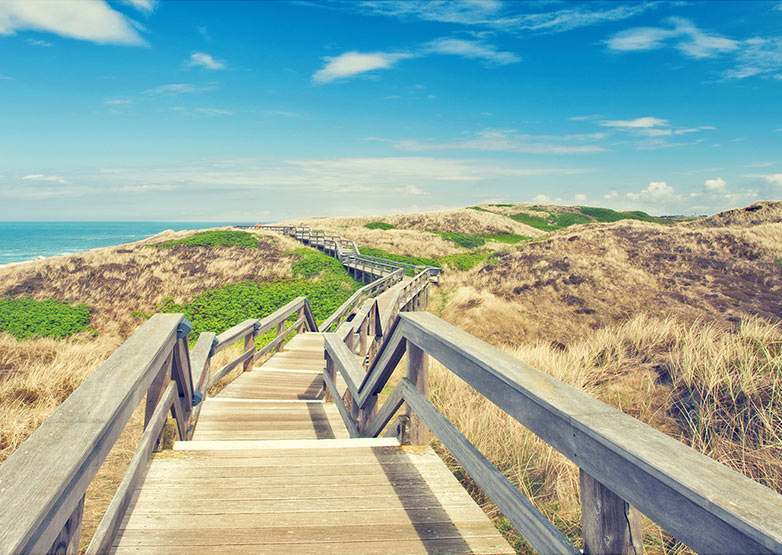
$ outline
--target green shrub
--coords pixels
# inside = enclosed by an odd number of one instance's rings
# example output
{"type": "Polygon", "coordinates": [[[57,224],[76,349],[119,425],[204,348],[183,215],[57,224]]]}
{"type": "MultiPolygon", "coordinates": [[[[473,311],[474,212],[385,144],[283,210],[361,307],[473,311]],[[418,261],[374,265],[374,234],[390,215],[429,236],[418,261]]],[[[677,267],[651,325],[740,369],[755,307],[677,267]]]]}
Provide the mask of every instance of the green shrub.
{"type": "Polygon", "coordinates": [[[361,254],[395,261],[408,264],[422,266],[428,266],[441,267],[439,263],[434,259],[422,257],[415,257],[393,254],[378,248],[361,246],[359,250],[361,254]]]}
{"type": "Polygon", "coordinates": [[[0,330],[8,332],[19,340],[25,340],[35,337],[45,337],[64,338],[81,331],[89,331],[96,333],[89,325],[91,310],[89,306],[83,303],[73,305],[53,299],[47,299],[42,301],[26,298],[9,298],[0,300],[0,330]]]}
{"type": "Polygon", "coordinates": [[[516,234],[504,233],[495,233],[493,234],[482,234],[481,237],[487,241],[491,241],[504,243],[509,244],[515,244],[523,241],[527,241],[533,239],[529,237],[516,234]]]}
{"type": "Polygon", "coordinates": [[[460,271],[467,271],[479,264],[483,264],[488,263],[493,256],[493,253],[478,253],[456,254],[444,256],[438,260],[445,266],[460,271]]]}
{"type": "Polygon", "coordinates": [[[494,213],[489,210],[487,210],[479,206],[471,206],[466,208],[469,209],[477,211],[485,212],[490,213],[494,213]]]}
{"type": "Polygon", "coordinates": [[[456,232],[448,232],[432,231],[439,235],[444,239],[454,243],[458,246],[465,248],[472,249],[485,245],[485,240],[479,235],[474,235],[456,232]]]}
{"type": "Polygon", "coordinates": [[[250,233],[243,231],[216,230],[210,231],[199,232],[187,238],[167,241],[151,245],[158,248],[168,248],[181,245],[186,246],[211,247],[236,246],[250,248],[258,248],[259,242],[256,236],[250,233]]]}
{"type": "Polygon", "coordinates": [[[376,229],[387,230],[394,229],[393,225],[385,222],[375,221],[367,224],[363,227],[370,229],[376,229]]]}
{"type": "Polygon", "coordinates": [[[593,217],[599,222],[614,222],[629,219],[658,223],[672,223],[668,220],[663,218],[658,218],[641,211],[618,212],[607,208],[581,206],[579,208],[582,213],[593,217]]]}
{"type": "Polygon", "coordinates": [[[314,277],[325,273],[327,276],[349,279],[349,275],[340,262],[336,259],[320,252],[307,248],[298,248],[293,252],[302,257],[292,265],[292,271],[294,275],[306,277],[314,277]]]}
{"type": "MultiPolygon", "coordinates": [[[[514,220],[519,222],[544,231],[553,231],[578,224],[590,223],[593,220],[584,214],[569,212],[565,212],[551,213],[545,212],[546,216],[533,216],[523,212],[509,216],[514,220]]],[[[543,212],[542,210],[533,208],[533,209],[543,212]]]]}

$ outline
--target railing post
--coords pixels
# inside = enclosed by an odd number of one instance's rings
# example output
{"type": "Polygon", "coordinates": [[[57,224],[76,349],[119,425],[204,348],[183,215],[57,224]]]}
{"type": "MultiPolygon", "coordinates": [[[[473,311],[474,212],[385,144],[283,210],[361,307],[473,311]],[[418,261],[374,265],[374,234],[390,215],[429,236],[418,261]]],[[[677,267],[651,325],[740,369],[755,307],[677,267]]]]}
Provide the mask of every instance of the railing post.
{"type": "MultiPolygon", "coordinates": [[[[304,306],[303,306],[297,310],[297,321],[302,319],[304,315],[304,306]]],[[[303,328],[305,324],[301,322],[296,329],[296,333],[301,333],[302,329],[303,328]]]]}
{"type": "MultiPolygon", "coordinates": [[[[162,366],[157,376],[149,387],[147,391],[145,402],[145,412],[144,429],[146,429],[165,389],[171,379],[172,375],[173,351],[162,366]]],[[[153,452],[159,452],[162,434],[157,439],[153,452]]]]}
{"type": "MultiPolygon", "coordinates": [[[[283,334],[285,322],[283,319],[277,326],[275,339],[279,337],[282,332],[283,334]]],[[[282,343],[279,343],[275,349],[275,352],[279,352],[282,348],[282,343]]]]}
{"type": "MultiPolygon", "coordinates": [[[[255,352],[255,327],[245,336],[244,347],[243,352],[245,353],[251,349],[255,352]]],[[[243,364],[243,372],[247,372],[252,370],[254,362],[254,355],[246,360],[243,364]]]]}
{"type": "MultiPolygon", "coordinates": [[[[428,396],[428,373],[429,359],[428,354],[407,339],[406,344],[407,368],[407,378],[424,396],[428,396]]],[[[430,432],[420,417],[414,414],[409,407],[406,406],[405,413],[409,420],[407,425],[408,427],[405,440],[408,445],[427,445],[430,440],[430,432]]]]}
{"type": "Polygon", "coordinates": [[[78,554],[80,550],[81,529],[83,514],[85,497],[83,495],[74,511],[65,524],[62,530],[55,540],[48,553],[65,555],[78,554]]]}
{"type": "MultiPolygon", "coordinates": [[[[326,352],[326,364],[325,371],[331,379],[336,385],[336,368],[334,363],[330,355],[326,352]]],[[[335,402],[331,395],[329,388],[325,386],[324,382],[325,395],[324,393],[324,402],[335,402]]]]}
{"type": "Polygon", "coordinates": [[[643,542],[640,513],[608,488],[580,468],[581,509],[582,513],[582,533],[585,555],[596,554],[606,554],[639,555],[643,554],[643,542]]]}
{"type": "Polygon", "coordinates": [[[370,318],[366,318],[360,327],[359,334],[359,354],[362,356],[366,356],[367,352],[367,341],[369,322],[370,318]]]}

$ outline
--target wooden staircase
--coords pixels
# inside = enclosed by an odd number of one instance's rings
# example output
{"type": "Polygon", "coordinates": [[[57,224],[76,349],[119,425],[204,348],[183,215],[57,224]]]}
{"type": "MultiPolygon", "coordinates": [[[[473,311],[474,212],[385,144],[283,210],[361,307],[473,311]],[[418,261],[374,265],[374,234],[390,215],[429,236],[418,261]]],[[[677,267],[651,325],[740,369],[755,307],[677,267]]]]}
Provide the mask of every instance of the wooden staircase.
{"type": "MultiPolygon", "coordinates": [[[[395,438],[350,438],[334,404],[323,402],[324,341],[321,333],[299,334],[263,365],[239,376],[214,397],[206,400],[192,441],[177,441],[173,450],[156,455],[135,493],[112,549],[116,553],[187,553],[200,552],[261,553],[510,553],[514,552],[430,447],[401,447],[395,438]]],[[[345,390],[341,379],[337,389],[345,390]]]]}

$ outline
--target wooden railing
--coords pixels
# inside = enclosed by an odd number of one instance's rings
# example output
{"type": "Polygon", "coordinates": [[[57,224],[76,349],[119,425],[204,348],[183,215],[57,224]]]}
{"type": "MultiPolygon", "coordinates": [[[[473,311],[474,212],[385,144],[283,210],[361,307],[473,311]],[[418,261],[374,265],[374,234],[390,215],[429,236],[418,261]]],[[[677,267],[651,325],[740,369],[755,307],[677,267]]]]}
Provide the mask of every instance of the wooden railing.
{"type": "Polygon", "coordinates": [[[324,334],[327,362],[323,378],[331,390],[339,371],[347,386],[344,403],[334,391],[331,396],[353,436],[377,437],[404,404],[404,412],[397,420],[397,432],[404,444],[428,444],[431,431],[536,551],[543,553],[580,553],[567,538],[462,435],[427,399],[428,355],[432,357],[580,467],[582,526],[585,553],[639,553],[643,550],[639,510],[697,553],[782,553],[782,499],[780,495],[595,398],[529,366],[428,313],[400,313],[368,371],[364,369],[341,333],[324,334]],[[406,376],[401,379],[383,405],[378,408],[378,397],[404,354],[407,358],[406,376]]]}
{"type": "Polygon", "coordinates": [[[388,272],[400,268],[416,273],[426,270],[430,279],[437,281],[441,273],[441,268],[430,266],[414,265],[382,258],[361,254],[359,249],[355,242],[335,235],[329,235],[322,231],[313,231],[310,227],[302,226],[291,226],[259,225],[249,226],[235,225],[234,227],[242,229],[266,230],[284,233],[308,245],[318,248],[324,252],[338,259],[355,272],[354,276],[364,281],[382,277],[388,272]]]}
{"type": "Polygon", "coordinates": [[[302,330],[318,331],[307,298],[299,297],[261,320],[249,319],[216,336],[208,332],[201,333],[193,349],[189,350],[187,337],[192,328],[182,314],[155,314],[54,411],[51,416],[0,466],[0,553],[78,553],[82,511],[87,488],[141,400],[146,394],[144,432],[126,473],[88,548],[87,553],[107,553],[153,450],[157,447],[169,412],[173,413],[179,440],[192,438],[207,390],[234,369],[242,365],[245,371],[250,369],[254,361],[283,345],[286,340],[302,330]],[[244,353],[216,371],[210,373],[210,360],[213,355],[239,341],[244,341],[244,353]],[[256,351],[255,338],[274,328],[276,337],[261,349],[256,351]],[[297,319],[286,328],[286,323],[294,314],[297,319]]]}
{"type": "Polygon", "coordinates": [[[325,332],[330,332],[357,311],[357,307],[368,297],[373,297],[382,293],[396,284],[405,277],[403,269],[395,269],[392,273],[378,279],[358,290],[349,298],[328,318],[321,325],[318,331],[325,332]]]}

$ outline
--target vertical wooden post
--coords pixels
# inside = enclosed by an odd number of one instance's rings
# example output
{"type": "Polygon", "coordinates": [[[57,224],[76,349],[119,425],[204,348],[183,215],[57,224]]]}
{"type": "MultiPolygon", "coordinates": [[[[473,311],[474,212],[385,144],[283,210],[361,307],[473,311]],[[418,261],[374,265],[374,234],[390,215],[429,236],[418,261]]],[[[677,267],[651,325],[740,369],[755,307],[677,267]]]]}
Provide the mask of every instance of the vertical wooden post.
{"type": "MultiPolygon", "coordinates": [[[[407,378],[424,396],[428,396],[428,375],[429,357],[423,350],[408,340],[406,340],[407,372],[407,378]]],[[[423,421],[406,406],[405,413],[409,419],[409,426],[407,436],[407,441],[409,445],[427,445],[430,440],[430,433],[423,421]]]]}
{"type": "Polygon", "coordinates": [[[638,511],[604,485],[580,468],[581,507],[582,513],[582,533],[585,555],[596,554],[642,555],[643,551],[643,539],[641,527],[641,516],[638,511]]]}
{"type": "Polygon", "coordinates": [[[360,327],[359,334],[359,354],[363,356],[367,355],[367,341],[369,322],[370,318],[366,318],[360,327]]]}
{"type": "MultiPolygon", "coordinates": [[[[325,370],[328,375],[331,379],[334,384],[336,384],[336,368],[333,361],[328,353],[326,353],[326,366],[325,370]]],[[[329,389],[324,385],[325,390],[324,397],[324,402],[334,402],[329,389]]]]}
{"type": "Polygon", "coordinates": [[[48,553],[65,555],[78,554],[80,551],[80,544],[81,528],[85,498],[82,496],[74,511],[65,524],[62,530],[55,540],[48,553]]]}
{"type": "MultiPolygon", "coordinates": [[[[277,325],[276,332],[276,337],[274,338],[278,338],[284,331],[285,321],[283,320],[277,325]]],[[[282,343],[279,343],[274,351],[279,352],[282,348],[282,343]]]]}
{"type": "MultiPolygon", "coordinates": [[[[244,347],[244,352],[247,352],[249,350],[255,351],[255,334],[253,329],[245,336],[244,347]]],[[[249,357],[243,364],[243,372],[251,371],[254,363],[254,357],[249,357]]]]}
{"type": "MultiPolygon", "coordinates": [[[[297,321],[301,319],[304,315],[304,308],[303,306],[297,310],[297,321]]],[[[304,322],[296,328],[296,333],[301,333],[302,330],[304,326],[304,322]]]]}

